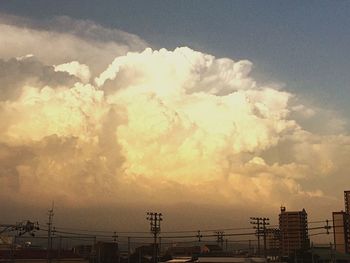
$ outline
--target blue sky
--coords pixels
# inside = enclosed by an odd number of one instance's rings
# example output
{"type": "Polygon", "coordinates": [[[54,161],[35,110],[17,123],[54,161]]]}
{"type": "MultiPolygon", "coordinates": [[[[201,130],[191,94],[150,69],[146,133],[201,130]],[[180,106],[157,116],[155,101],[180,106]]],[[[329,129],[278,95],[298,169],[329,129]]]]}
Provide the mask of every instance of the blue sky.
{"type": "Polygon", "coordinates": [[[34,1],[13,1],[1,1],[0,8],[1,12],[41,19],[59,15],[66,15],[74,18],[89,19],[108,27],[117,28],[139,35],[154,47],[172,49],[178,46],[188,46],[221,57],[229,57],[235,59],[248,59],[254,62],[256,78],[263,80],[271,80],[286,83],[287,89],[303,96],[316,105],[333,109],[345,116],[350,112],[350,106],[348,106],[350,76],[349,72],[350,64],[348,47],[350,46],[350,2],[346,1],[161,1],[93,1],[89,0],[61,1],[38,0],[34,1]]]}

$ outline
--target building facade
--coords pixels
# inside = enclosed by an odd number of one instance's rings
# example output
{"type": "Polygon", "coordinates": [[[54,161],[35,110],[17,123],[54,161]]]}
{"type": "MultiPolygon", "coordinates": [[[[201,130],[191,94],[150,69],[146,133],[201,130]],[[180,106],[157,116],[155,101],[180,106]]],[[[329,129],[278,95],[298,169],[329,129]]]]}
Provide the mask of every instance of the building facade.
{"type": "Polygon", "coordinates": [[[281,211],[279,216],[279,220],[281,253],[282,256],[287,256],[291,255],[295,253],[299,250],[308,249],[309,247],[308,227],[307,216],[305,209],[301,211],[286,211],[286,207],[281,207],[281,211]]]}
{"type": "Polygon", "coordinates": [[[350,253],[350,191],[348,191],[350,190],[344,191],[344,201],[345,211],[335,212],[332,213],[333,223],[334,242],[335,246],[335,250],[340,253],[350,253]]]}
{"type": "Polygon", "coordinates": [[[342,253],[348,253],[349,251],[349,216],[346,212],[340,211],[342,212],[333,212],[332,214],[333,222],[334,242],[336,251],[342,253]]]}
{"type": "Polygon", "coordinates": [[[269,256],[276,257],[280,255],[280,230],[276,228],[269,228],[267,229],[266,230],[266,243],[267,255],[269,256]]]}
{"type": "Polygon", "coordinates": [[[346,190],[348,191],[344,191],[344,201],[345,207],[345,211],[348,215],[350,212],[350,190],[346,190]]]}

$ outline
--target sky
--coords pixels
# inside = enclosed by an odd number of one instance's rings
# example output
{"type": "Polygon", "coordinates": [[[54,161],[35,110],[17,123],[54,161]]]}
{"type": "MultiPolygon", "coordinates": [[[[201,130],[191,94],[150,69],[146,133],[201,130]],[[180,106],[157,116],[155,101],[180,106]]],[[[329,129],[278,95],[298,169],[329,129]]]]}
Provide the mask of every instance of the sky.
{"type": "Polygon", "coordinates": [[[12,1],[0,1],[0,197],[0,206],[5,213],[4,220],[15,220],[26,215],[45,215],[53,199],[58,210],[56,219],[60,224],[105,227],[109,225],[121,228],[143,228],[145,210],[162,210],[168,219],[164,221],[167,229],[210,227],[227,227],[248,222],[249,216],[270,216],[275,223],[281,204],[292,210],[307,209],[310,219],[330,219],[331,212],[343,209],[342,192],[348,188],[350,142],[349,129],[349,104],[350,62],[348,54],[350,20],[349,15],[350,3],[346,1],[114,1],[12,1]]]}

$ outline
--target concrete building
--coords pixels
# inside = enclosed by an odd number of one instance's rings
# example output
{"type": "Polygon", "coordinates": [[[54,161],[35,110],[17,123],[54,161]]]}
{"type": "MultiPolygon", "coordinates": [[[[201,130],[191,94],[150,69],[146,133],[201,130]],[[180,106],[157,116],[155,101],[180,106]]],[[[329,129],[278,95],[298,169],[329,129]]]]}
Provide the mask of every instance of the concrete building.
{"type": "Polygon", "coordinates": [[[350,191],[348,190],[344,192],[344,201],[345,211],[335,212],[332,213],[333,223],[333,227],[335,250],[339,253],[350,253],[350,191]]]}
{"type": "Polygon", "coordinates": [[[345,212],[341,211],[339,212],[333,212],[332,214],[333,222],[334,242],[335,246],[335,250],[340,253],[349,253],[349,214],[345,212]]]}
{"type": "Polygon", "coordinates": [[[304,250],[309,248],[308,225],[307,218],[307,214],[305,210],[299,211],[286,211],[286,207],[281,207],[281,211],[279,217],[279,224],[281,240],[281,256],[288,256],[295,253],[299,250],[304,250]]]}
{"type": "Polygon", "coordinates": [[[266,230],[266,243],[267,255],[272,257],[276,257],[280,255],[280,230],[275,228],[269,228],[267,229],[266,230]]]}
{"type": "Polygon", "coordinates": [[[350,190],[346,190],[345,192],[344,190],[344,201],[345,207],[345,211],[348,215],[350,212],[350,190]]]}

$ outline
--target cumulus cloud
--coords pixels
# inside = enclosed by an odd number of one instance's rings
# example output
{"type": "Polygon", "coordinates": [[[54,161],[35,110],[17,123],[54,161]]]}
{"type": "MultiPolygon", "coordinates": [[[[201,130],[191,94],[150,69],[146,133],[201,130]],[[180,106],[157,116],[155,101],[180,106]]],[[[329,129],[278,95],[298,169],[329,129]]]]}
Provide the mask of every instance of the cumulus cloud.
{"type": "Polygon", "coordinates": [[[17,99],[20,95],[24,86],[31,85],[42,87],[47,85],[54,88],[67,85],[68,86],[72,85],[79,80],[78,79],[70,76],[66,73],[56,73],[53,66],[46,65],[41,62],[32,56],[23,56],[25,57],[14,58],[7,60],[0,59],[0,80],[1,86],[0,101],[17,99]]]}
{"type": "Polygon", "coordinates": [[[84,64],[80,64],[80,63],[76,61],[72,61],[72,62],[62,64],[55,66],[54,67],[55,71],[58,72],[65,72],[69,73],[69,74],[77,77],[84,83],[88,83],[91,75],[90,70],[88,66],[84,64]]]}
{"type": "Polygon", "coordinates": [[[1,195],[22,201],[29,198],[40,201],[43,196],[73,205],[149,202],[167,204],[187,202],[215,204],[219,202],[236,206],[243,202],[255,208],[258,200],[264,200],[269,209],[276,209],[281,203],[292,204],[302,199],[329,198],[331,194],[324,185],[311,186],[306,182],[311,178],[332,178],[347,170],[344,158],[339,158],[339,151],[345,156],[350,152],[348,134],[331,135],[316,134],[303,126],[296,113],[305,113],[304,119],[311,119],[318,114],[306,106],[292,102],[295,95],[281,88],[260,85],[249,75],[254,65],[248,60],[237,61],[227,58],[220,58],[184,47],[168,50],[139,49],[145,42],[127,33],[105,28],[88,21],[75,21],[68,18],[57,18],[58,24],[37,28],[34,22],[25,27],[8,19],[0,25],[0,31],[6,45],[0,45],[0,76],[2,80],[0,100],[0,183],[1,195]],[[67,31],[59,26],[72,24],[67,31]],[[58,52],[51,52],[54,46],[58,52]]]}

